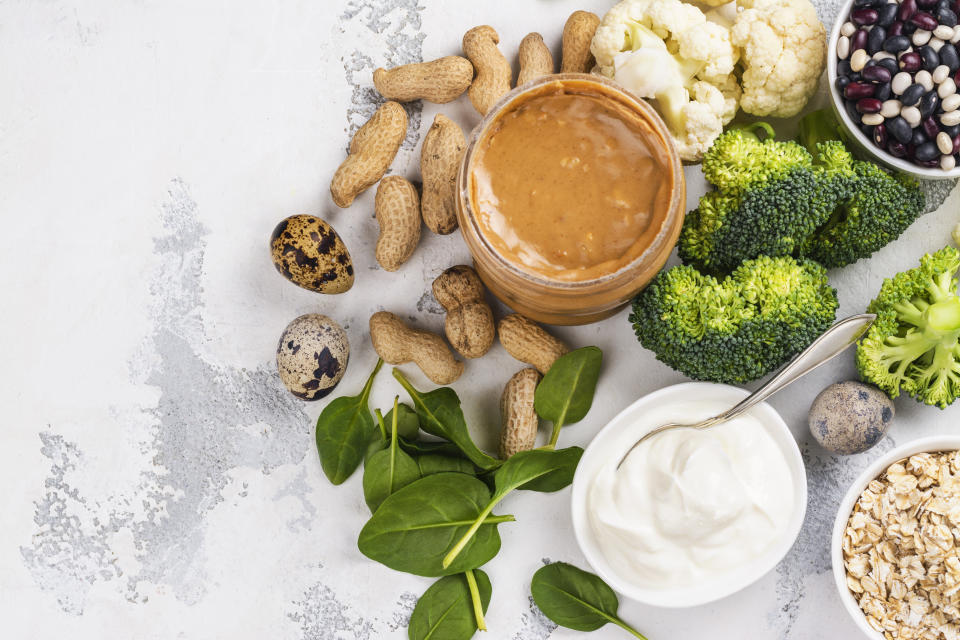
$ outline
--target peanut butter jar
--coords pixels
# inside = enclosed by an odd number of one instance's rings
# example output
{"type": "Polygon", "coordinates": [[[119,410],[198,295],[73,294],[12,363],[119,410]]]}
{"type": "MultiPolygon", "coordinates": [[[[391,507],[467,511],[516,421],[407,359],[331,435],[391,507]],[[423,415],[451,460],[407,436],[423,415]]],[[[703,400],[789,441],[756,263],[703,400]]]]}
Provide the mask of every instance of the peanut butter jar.
{"type": "Polygon", "coordinates": [[[487,287],[508,306],[532,319],[551,324],[573,325],[590,323],[612,315],[630,301],[663,266],[677,241],[685,211],[685,186],[681,162],[664,122],[649,105],[604,78],[582,74],[559,74],[544,77],[510,91],[471,134],[458,177],[458,220],[477,270],[487,287]]]}

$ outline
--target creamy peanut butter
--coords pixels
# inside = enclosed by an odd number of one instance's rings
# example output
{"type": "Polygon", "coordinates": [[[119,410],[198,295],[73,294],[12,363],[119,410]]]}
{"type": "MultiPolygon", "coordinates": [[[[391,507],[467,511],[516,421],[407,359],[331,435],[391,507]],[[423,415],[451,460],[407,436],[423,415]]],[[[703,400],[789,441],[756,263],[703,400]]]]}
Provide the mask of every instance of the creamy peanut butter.
{"type": "Polygon", "coordinates": [[[523,270],[552,280],[575,282],[590,280],[616,272],[636,259],[651,245],[665,223],[676,187],[669,146],[645,116],[604,86],[586,80],[547,83],[504,111],[480,139],[469,169],[469,190],[480,233],[503,259],[523,270]]]}

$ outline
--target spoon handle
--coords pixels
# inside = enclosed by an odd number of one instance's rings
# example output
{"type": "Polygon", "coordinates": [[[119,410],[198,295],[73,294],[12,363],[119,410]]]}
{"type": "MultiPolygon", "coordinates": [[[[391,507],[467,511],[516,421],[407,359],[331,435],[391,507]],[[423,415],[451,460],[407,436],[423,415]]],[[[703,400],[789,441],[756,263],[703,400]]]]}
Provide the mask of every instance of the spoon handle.
{"type": "Polygon", "coordinates": [[[858,340],[869,328],[876,317],[874,314],[860,314],[843,319],[832,326],[792,360],[758,390],[718,417],[722,421],[730,420],[773,395],[783,388],[832,359],[858,340]]]}

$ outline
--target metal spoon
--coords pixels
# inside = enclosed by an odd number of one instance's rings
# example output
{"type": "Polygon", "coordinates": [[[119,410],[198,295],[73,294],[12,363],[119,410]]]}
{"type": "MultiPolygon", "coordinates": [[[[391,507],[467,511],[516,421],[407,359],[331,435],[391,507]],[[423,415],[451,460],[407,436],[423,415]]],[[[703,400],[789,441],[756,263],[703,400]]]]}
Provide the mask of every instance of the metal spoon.
{"type": "Polygon", "coordinates": [[[669,423],[648,432],[635,443],[630,448],[617,464],[618,469],[633,450],[643,442],[654,436],[669,430],[681,428],[698,429],[705,429],[733,419],[836,356],[858,340],[869,328],[876,317],[874,314],[861,314],[846,318],[836,323],[820,336],[808,347],[799,354],[766,383],[735,406],[723,413],[692,424],[669,423]]]}

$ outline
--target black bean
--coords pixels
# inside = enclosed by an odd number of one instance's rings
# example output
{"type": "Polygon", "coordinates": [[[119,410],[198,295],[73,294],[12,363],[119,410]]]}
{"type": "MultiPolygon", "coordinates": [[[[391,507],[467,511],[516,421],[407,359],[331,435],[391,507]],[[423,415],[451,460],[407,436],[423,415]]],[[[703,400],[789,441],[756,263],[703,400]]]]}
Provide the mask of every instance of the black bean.
{"type": "Polygon", "coordinates": [[[935,168],[939,166],[939,158],[935,158],[923,161],[918,159],[914,159],[914,164],[922,167],[929,168],[935,168]]]}
{"type": "Polygon", "coordinates": [[[918,9],[918,4],[917,0],[903,0],[899,7],[898,18],[901,21],[906,21],[916,13],[918,9]]]}
{"type": "Polygon", "coordinates": [[[895,21],[899,6],[895,3],[888,3],[881,6],[878,10],[878,18],[877,23],[879,26],[888,27],[895,21]]]}
{"type": "Polygon", "coordinates": [[[906,146],[902,143],[895,140],[891,140],[888,144],[887,151],[893,156],[897,158],[904,158],[907,154],[907,150],[906,146]]]}
{"type": "Polygon", "coordinates": [[[936,137],[939,132],[939,127],[937,123],[933,118],[928,116],[922,121],[921,125],[924,131],[928,138],[932,140],[936,138],[936,137]]]}
{"type": "Polygon", "coordinates": [[[933,71],[940,63],[940,59],[936,51],[930,45],[924,45],[919,48],[917,52],[921,58],[922,67],[928,71],[933,71]]]}
{"type": "Polygon", "coordinates": [[[958,21],[957,14],[947,8],[937,10],[936,17],[937,21],[942,25],[953,27],[957,25],[958,21]]]}
{"type": "Polygon", "coordinates": [[[956,125],[952,125],[948,126],[944,125],[941,126],[941,130],[945,132],[953,138],[960,135],[960,124],[956,125]]]}
{"type": "Polygon", "coordinates": [[[925,90],[922,84],[916,83],[909,86],[900,97],[901,103],[905,106],[911,106],[916,105],[924,94],[925,90]]]}
{"type": "Polygon", "coordinates": [[[917,128],[913,130],[911,137],[910,144],[917,147],[928,142],[929,140],[921,128],[917,128]]]}
{"type": "Polygon", "coordinates": [[[912,137],[912,129],[905,119],[900,116],[895,117],[887,120],[886,125],[888,132],[901,143],[905,144],[909,143],[912,137]]]}
{"type": "Polygon", "coordinates": [[[868,44],[869,36],[867,30],[863,29],[858,29],[851,37],[851,46],[850,48],[851,52],[861,49],[868,48],[868,44]]]}
{"type": "Polygon", "coordinates": [[[891,81],[892,76],[891,71],[882,66],[876,65],[874,66],[866,67],[862,70],[861,74],[864,80],[883,83],[891,81]]]}
{"type": "Polygon", "coordinates": [[[852,7],[856,8],[869,7],[873,7],[877,5],[882,0],[854,0],[852,7]]]}
{"type": "Polygon", "coordinates": [[[904,23],[903,30],[903,34],[907,35],[911,35],[919,28],[913,23],[908,21],[904,23]]]}
{"type": "Polygon", "coordinates": [[[920,7],[927,8],[935,6],[939,0],[917,0],[917,5],[920,7]]]}
{"type": "Polygon", "coordinates": [[[938,25],[937,19],[931,14],[924,12],[918,12],[911,17],[909,22],[919,28],[930,31],[933,31],[938,25]]]}
{"type": "Polygon", "coordinates": [[[876,87],[874,93],[874,97],[882,101],[885,101],[891,98],[892,93],[891,86],[889,82],[881,84],[879,84],[876,87]]]}
{"type": "MultiPolygon", "coordinates": [[[[885,58],[878,61],[879,66],[887,69],[894,76],[899,70],[899,66],[897,60],[892,58],[885,58]]],[[[849,68],[849,63],[847,63],[847,68],[849,68]]]]}
{"type": "Polygon", "coordinates": [[[903,23],[899,21],[895,21],[887,30],[887,36],[897,36],[903,34],[903,23]]]}
{"type": "Polygon", "coordinates": [[[896,54],[906,50],[911,46],[910,38],[904,35],[899,35],[886,38],[882,45],[884,50],[890,53],[896,54]]]}
{"type": "Polygon", "coordinates": [[[844,77],[849,76],[852,72],[850,65],[848,60],[841,60],[837,65],[837,73],[839,77],[844,77]]]}
{"type": "Polygon", "coordinates": [[[859,128],[864,135],[868,138],[872,137],[874,127],[870,125],[861,124],[859,128]]]}
{"type": "Polygon", "coordinates": [[[947,66],[952,74],[960,70],[960,56],[955,45],[951,43],[947,43],[942,46],[938,54],[940,63],[947,66]]]}
{"type": "Polygon", "coordinates": [[[848,115],[854,123],[859,123],[861,120],[861,115],[856,109],[855,102],[850,101],[846,101],[844,105],[848,115]]]}
{"type": "Polygon", "coordinates": [[[934,13],[942,8],[945,8],[949,9],[951,5],[951,0],[938,0],[935,4],[935,9],[934,13]]]}
{"type": "Polygon", "coordinates": [[[899,63],[900,69],[909,73],[913,73],[921,69],[922,59],[918,53],[911,51],[900,56],[899,63]]]}
{"type": "Polygon", "coordinates": [[[875,126],[872,138],[876,146],[882,149],[886,147],[888,140],[888,138],[885,125],[882,124],[875,126]]]}
{"type": "MultiPolygon", "coordinates": [[[[880,51],[887,36],[886,31],[883,27],[878,25],[873,28],[866,34],[865,47],[870,55],[874,55],[880,51]]],[[[855,37],[864,30],[860,30],[854,34],[855,37]]],[[[856,50],[851,47],[851,51],[856,50]]]]}
{"type": "Polygon", "coordinates": [[[850,78],[840,75],[842,76],[838,76],[835,82],[835,85],[838,91],[842,93],[845,88],[850,82],[850,78]]]}
{"type": "Polygon", "coordinates": [[[919,109],[922,117],[927,118],[931,117],[937,110],[940,105],[940,99],[936,89],[934,89],[924,94],[920,101],[919,109]]]}

